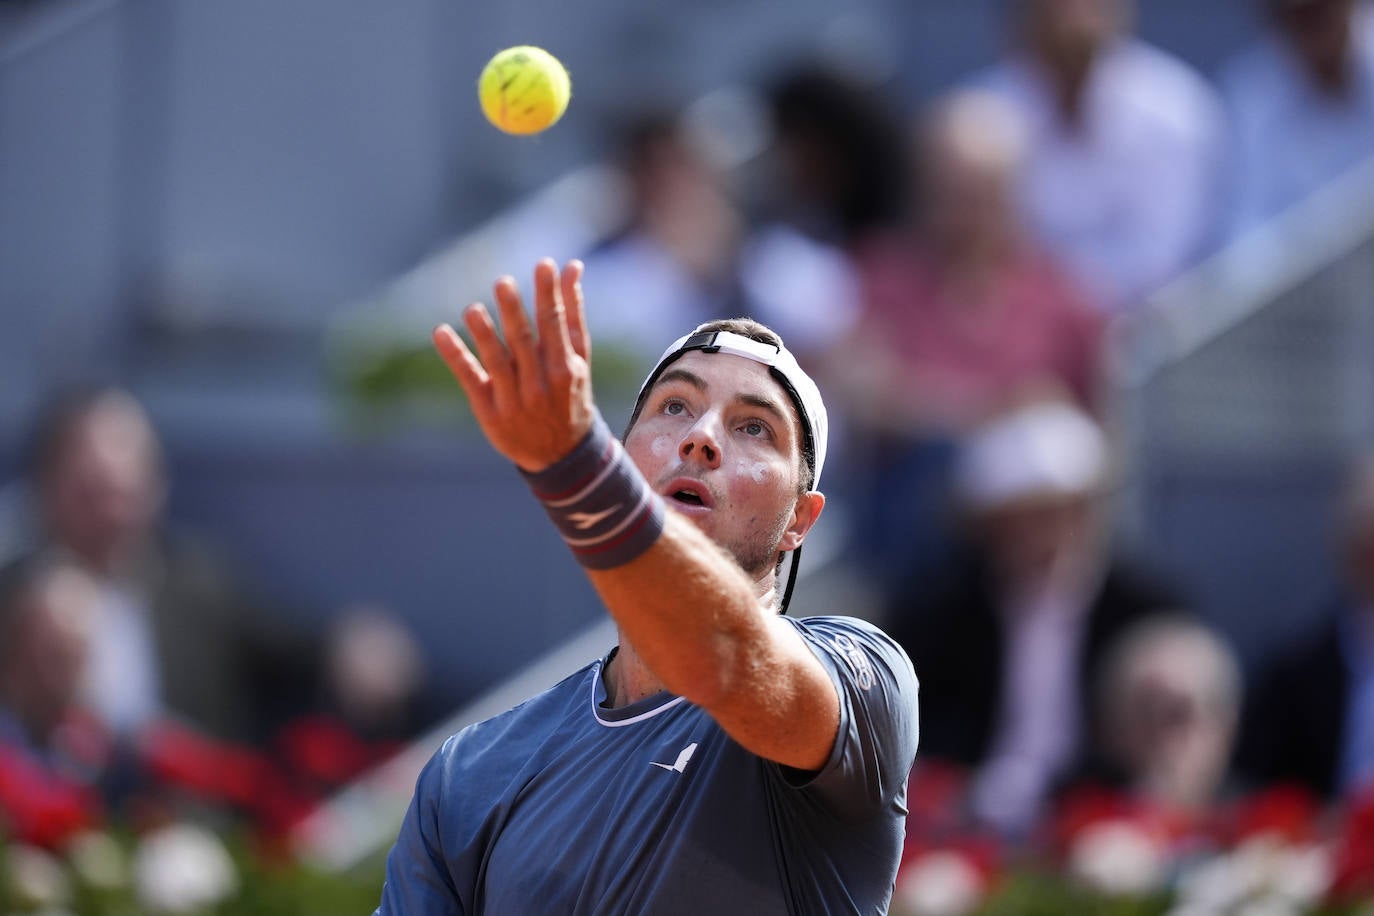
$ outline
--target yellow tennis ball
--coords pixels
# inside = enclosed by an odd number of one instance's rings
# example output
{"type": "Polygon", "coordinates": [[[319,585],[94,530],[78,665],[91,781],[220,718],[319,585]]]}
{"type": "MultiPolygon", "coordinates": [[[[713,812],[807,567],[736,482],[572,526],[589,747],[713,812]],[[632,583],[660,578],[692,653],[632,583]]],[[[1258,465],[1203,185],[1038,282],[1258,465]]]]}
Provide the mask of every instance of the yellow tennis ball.
{"type": "Polygon", "coordinates": [[[567,107],[571,93],[569,74],[560,62],[545,50],[534,46],[516,46],[498,52],[485,66],[479,80],[479,98],[483,112],[490,122],[507,134],[525,135],[541,132],[557,122],[567,107]]]}

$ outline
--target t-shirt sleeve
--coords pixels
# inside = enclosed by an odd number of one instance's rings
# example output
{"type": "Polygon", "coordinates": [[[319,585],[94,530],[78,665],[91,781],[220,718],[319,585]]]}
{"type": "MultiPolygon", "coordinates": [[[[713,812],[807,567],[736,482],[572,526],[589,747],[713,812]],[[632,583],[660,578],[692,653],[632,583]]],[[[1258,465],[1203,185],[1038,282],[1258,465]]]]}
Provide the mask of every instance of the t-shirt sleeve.
{"type": "Polygon", "coordinates": [[[882,631],[862,621],[850,618],[829,617],[792,621],[835,683],[840,704],[840,719],[836,742],[826,763],[814,773],[783,769],[789,784],[821,797],[835,812],[863,816],[895,802],[904,803],[906,782],[915,757],[919,735],[918,684],[912,663],[902,648],[882,631]]]}
{"type": "Polygon", "coordinates": [[[449,867],[442,853],[438,827],[445,782],[445,761],[458,738],[449,739],[431,759],[422,771],[396,842],[388,856],[381,902],[373,916],[407,916],[412,913],[430,916],[462,916],[465,910],[453,885],[449,867]]]}

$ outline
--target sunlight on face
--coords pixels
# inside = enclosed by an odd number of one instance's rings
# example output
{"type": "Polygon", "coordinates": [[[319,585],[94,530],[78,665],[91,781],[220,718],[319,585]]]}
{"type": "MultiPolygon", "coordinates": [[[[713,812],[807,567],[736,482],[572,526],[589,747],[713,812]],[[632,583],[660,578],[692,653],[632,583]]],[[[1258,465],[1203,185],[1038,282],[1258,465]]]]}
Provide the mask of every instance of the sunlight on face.
{"type": "Polygon", "coordinates": [[[762,364],[737,356],[692,352],[681,357],[655,382],[625,443],[627,450],[656,491],[734,556],[744,570],[759,575],[773,568],[781,541],[792,520],[800,487],[799,424],[787,395],[762,364]]]}

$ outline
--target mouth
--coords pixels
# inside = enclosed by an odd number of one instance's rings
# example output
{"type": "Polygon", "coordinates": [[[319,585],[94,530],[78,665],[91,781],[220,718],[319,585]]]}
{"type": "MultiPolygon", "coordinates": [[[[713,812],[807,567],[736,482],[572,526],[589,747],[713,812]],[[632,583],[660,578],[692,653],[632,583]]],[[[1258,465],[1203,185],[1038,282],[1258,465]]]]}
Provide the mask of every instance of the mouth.
{"type": "Polygon", "coordinates": [[[670,482],[664,490],[664,494],[672,504],[681,509],[709,509],[713,507],[714,501],[709,489],[699,481],[684,478],[680,478],[670,482]]]}

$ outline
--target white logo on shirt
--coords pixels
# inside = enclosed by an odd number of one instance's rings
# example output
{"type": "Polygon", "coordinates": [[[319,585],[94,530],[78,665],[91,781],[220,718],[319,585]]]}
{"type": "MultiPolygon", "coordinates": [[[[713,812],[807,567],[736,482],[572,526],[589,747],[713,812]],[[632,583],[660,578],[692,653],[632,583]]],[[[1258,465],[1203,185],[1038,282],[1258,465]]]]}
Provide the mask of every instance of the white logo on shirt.
{"type": "Polygon", "coordinates": [[[685,767],[693,755],[698,745],[695,741],[683,749],[678,755],[675,763],[671,765],[663,763],[651,761],[651,765],[662,768],[666,770],[682,773],[685,771],[685,767]]]}
{"type": "Polygon", "coordinates": [[[875,678],[871,663],[867,655],[848,635],[840,634],[834,636],[832,641],[853,671],[856,677],[858,686],[865,691],[869,690],[874,684],[875,678]]]}
{"type": "Polygon", "coordinates": [[[569,514],[567,518],[572,525],[579,530],[585,531],[607,518],[621,508],[621,503],[612,507],[595,513],[578,512],[569,514]]]}

